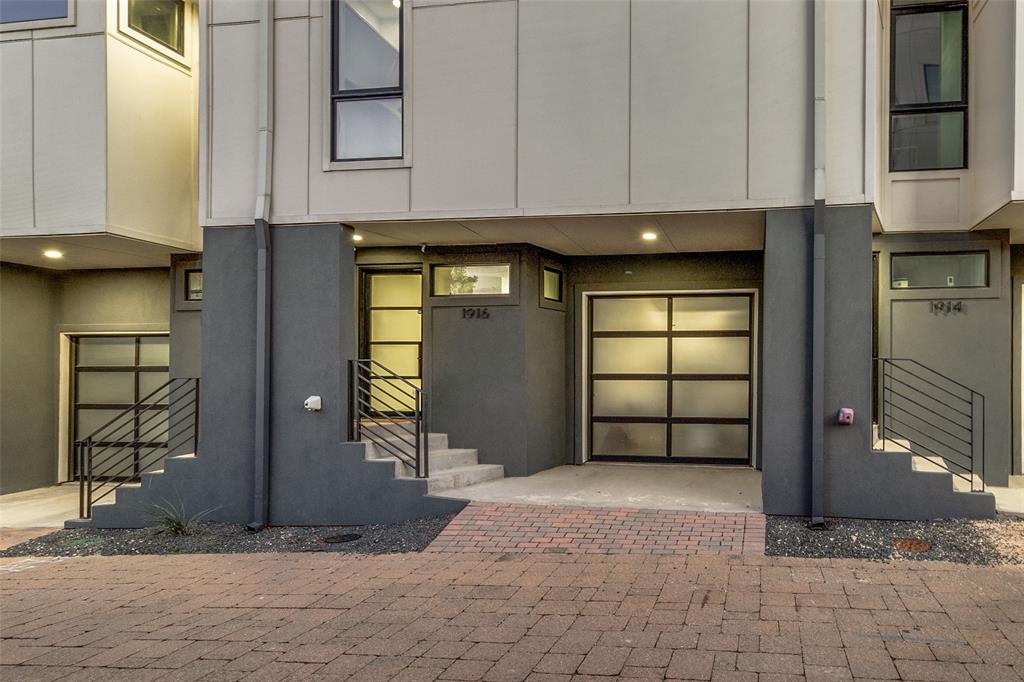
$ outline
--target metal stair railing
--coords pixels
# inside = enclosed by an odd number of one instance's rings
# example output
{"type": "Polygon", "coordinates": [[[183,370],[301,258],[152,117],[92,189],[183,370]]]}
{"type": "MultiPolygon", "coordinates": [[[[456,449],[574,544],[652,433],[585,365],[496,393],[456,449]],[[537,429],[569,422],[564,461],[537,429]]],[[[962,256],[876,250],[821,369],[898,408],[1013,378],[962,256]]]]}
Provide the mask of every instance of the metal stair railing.
{"type": "Polygon", "coordinates": [[[885,449],[887,443],[922,458],[970,484],[972,492],[984,491],[985,409],[984,395],[915,360],[904,358],[875,358],[876,384],[876,416],[879,436],[885,449]]]}
{"type": "Polygon", "coordinates": [[[74,443],[80,496],[79,513],[81,518],[91,518],[93,506],[127,483],[139,481],[142,473],[157,469],[166,457],[178,453],[194,452],[198,442],[199,416],[199,378],[179,378],[170,380],[157,388],[86,437],[74,443]]]}
{"type": "Polygon", "coordinates": [[[375,360],[369,359],[349,359],[349,441],[368,441],[414,470],[416,478],[429,477],[429,442],[426,412],[426,395],[422,389],[375,360]]]}

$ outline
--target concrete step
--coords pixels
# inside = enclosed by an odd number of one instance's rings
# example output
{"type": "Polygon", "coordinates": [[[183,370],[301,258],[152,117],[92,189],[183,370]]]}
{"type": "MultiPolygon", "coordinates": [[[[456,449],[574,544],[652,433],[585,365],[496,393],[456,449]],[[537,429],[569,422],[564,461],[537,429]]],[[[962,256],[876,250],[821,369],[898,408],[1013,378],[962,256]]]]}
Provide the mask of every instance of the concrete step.
{"type": "MultiPolygon", "coordinates": [[[[478,465],[478,453],[477,449],[461,448],[449,448],[429,452],[429,472],[432,476],[451,469],[478,465]]],[[[381,456],[381,452],[377,448],[376,455],[367,459],[392,461],[395,465],[396,477],[413,477],[415,473],[414,469],[395,457],[387,455],[381,456]]]]}
{"type": "Polygon", "coordinates": [[[502,465],[486,464],[478,464],[472,466],[458,467],[435,473],[431,471],[431,476],[426,479],[428,494],[436,493],[499,479],[504,477],[504,469],[502,465]]]}
{"type": "MultiPolygon", "coordinates": [[[[412,450],[413,437],[402,432],[402,436],[397,436],[386,433],[382,435],[375,432],[374,439],[378,441],[382,440],[386,443],[395,446],[404,452],[408,452],[412,450]]],[[[428,446],[430,451],[449,449],[449,441],[448,434],[442,433],[429,433],[429,441],[421,434],[421,445],[425,442],[428,446]]],[[[376,451],[383,451],[381,457],[388,456],[385,448],[375,446],[376,451]]],[[[364,437],[361,441],[371,446],[375,441],[364,437]]]]}

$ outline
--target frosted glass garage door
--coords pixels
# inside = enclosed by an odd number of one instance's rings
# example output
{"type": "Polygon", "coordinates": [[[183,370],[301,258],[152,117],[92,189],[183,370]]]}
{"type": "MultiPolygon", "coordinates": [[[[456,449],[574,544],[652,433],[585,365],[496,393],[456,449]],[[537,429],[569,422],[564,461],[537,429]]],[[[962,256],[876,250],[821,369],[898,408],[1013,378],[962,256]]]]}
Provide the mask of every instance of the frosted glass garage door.
{"type": "Polygon", "coordinates": [[[596,296],[589,299],[588,364],[589,456],[594,459],[748,463],[750,456],[751,377],[753,350],[751,294],[721,294],[596,296]]]}

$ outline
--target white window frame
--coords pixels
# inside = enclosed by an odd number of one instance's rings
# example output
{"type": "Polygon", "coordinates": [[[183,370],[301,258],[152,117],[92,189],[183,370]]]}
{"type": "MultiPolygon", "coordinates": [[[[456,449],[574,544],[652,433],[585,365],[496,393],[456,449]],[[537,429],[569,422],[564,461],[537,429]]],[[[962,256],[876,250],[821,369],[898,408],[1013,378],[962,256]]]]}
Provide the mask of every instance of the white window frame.
{"type": "Polygon", "coordinates": [[[76,25],[76,8],[77,0],[67,0],[68,12],[66,17],[0,24],[0,32],[9,32],[31,30],[72,26],[76,25]]]}
{"type": "Polygon", "coordinates": [[[120,34],[156,53],[175,62],[186,70],[190,68],[189,54],[192,48],[193,33],[190,29],[192,24],[193,3],[189,0],[185,0],[185,5],[183,39],[183,53],[179,53],[130,26],[128,20],[128,0],[118,0],[117,15],[117,27],[120,34]]]}

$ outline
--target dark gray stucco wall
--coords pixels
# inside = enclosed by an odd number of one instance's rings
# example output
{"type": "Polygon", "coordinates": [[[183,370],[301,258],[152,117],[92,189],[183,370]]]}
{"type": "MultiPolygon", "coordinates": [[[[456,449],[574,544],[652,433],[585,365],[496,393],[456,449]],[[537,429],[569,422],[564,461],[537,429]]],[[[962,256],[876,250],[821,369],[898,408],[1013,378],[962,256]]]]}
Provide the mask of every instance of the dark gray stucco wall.
{"type": "MultiPolygon", "coordinates": [[[[347,443],[347,360],[355,355],[354,263],[351,236],[337,224],[271,227],[271,287],[270,524],[275,525],[329,525],[395,521],[450,513],[461,509],[465,503],[426,496],[426,483],[420,479],[395,479],[392,462],[365,460],[363,444],[347,443]],[[303,402],[310,395],[321,395],[324,409],[313,413],[304,411],[303,402]]],[[[146,525],[145,510],[161,500],[179,501],[191,513],[211,509],[210,518],[240,523],[250,521],[253,495],[256,349],[255,338],[255,242],[253,228],[207,228],[204,238],[204,275],[201,434],[197,457],[170,461],[163,475],[145,477],[143,488],[119,494],[117,507],[98,508],[93,524],[102,528],[146,525]]]]}
{"type": "MultiPolygon", "coordinates": [[[[995,512],[990,495],[955,493],[948,473],[914,472],[908,455],[897,453],[878,453],[871,451],[871,336],[872,308],[871,209],[868,205],[825,208],[826,267],[825,368],[825,511],[826,515],[871,518],[920,519],[957,516],[986,517],[995,512]],[[852,407],[857,415],[853,426],[839,426],[834,416],[840,407],[852,407]]],[[[803,210],[770,211],[766,219],[764,389],[765,412],[763,500],[766,513],[805,515],[809,512],[809,452],[807,411],[810,400],[809,354],[810,316],[806,310],[811,291],[809,214],[803,210]]]]}
{"type": "Polygon", "coordinates": [[[60,333],[76,333],[168,331],[169,272],[165,268],[66,271],[46,270],[0,263],[0,332],[2,339],[0,346],[0,392],[3,396],[0,421],[0,491],[7,492],[54,484],[66,477],[67,471],[58,471],[59,421],[60,333]]]}
{"type": "Polygon", "coordinates": [[[175,378],[192,378],[201,376],[201,316],[202,302],[186,301],[185,296],[185,272],[194,269],[202,269],[202,258],[200,254],[172,256],[171,265],[172,286],[170,292],[170,331],[171,335],[170,354],[170,377],[175,378]]]}
{"type": "Polygon", "coordinates": [[[50,350],[54,345],[55,287],[51,276],[42,271],[0,263],[0,397],[0,494],[54,484],[57,475],[56,440],[57,391],[56,363],[50,350]]]}
{"type": "Polygon", "coordinates": [[[807,392],[810,380],[810,274],[806,265],[810,257],[812,233],[812,212],[808,210],[768,211],[765,227],[763,318],[762,325],[762,419],[761,434],[762,476],[766,512],[797,515],[806,513],[809,508],[810,444],[809,430],[810,408],[807,392]]]}
{"type": "Polygon", "coordinates": [[[1012,291],[1011,304],[1013,375],[1011,398],[1012,422],[1012,454],[1011,475],[1024,475],[1024,445],[1024,423],[1022,423],[1022,397],[1024,397],[1024,379],[1022,379],[1024,363],[1022,352],[1024,345],[1024,337],[1022,333],[1024,302],[1022,298],[1022,287],[1024,287],[1024,245],[1012,245],[1011,250],[1011,287],[1012,291]]]}

